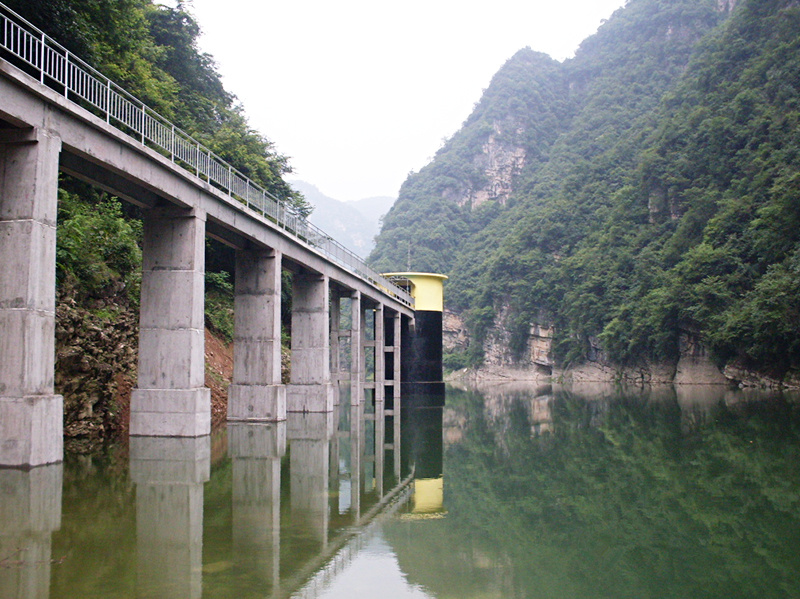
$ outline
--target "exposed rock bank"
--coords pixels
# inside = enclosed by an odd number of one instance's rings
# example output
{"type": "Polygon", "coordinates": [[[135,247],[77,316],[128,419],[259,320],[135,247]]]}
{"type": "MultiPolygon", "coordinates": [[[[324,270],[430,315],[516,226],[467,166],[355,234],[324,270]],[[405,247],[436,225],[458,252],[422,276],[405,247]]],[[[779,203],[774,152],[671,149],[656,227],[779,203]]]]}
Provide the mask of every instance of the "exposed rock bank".
{"type": "MultiPolygon", "coordinates": [[[[105,441],[123,437],[129,427],[131,390],[135,385],[137,373],[138,331],[138,309],[122,306],[106,299],[94,300],[83,306],[71,298],[62,296],[58,298],[56,320],[55,392],[64,396],[64,432],[68,447],[75,452],[90,451],[105,441]]],[[[207,329],[205,335],[206,374],[205,383],[211,390],[212,429],[225,421],[227,412],[227,389],[233,374],[233,347],[207,329]]]]}
{"type": "MultiPolygon", "coordinates": [[[[539,382],[556,381],[566,383],[614,383],[619,382],[637,385],[666,384],[689,385],[722,385],[750,387],[800,389],[800,373],[791,372],[781,378],[750,370],[741,364],[730,362],[720,367],[714,360],[698,338],[688,333],[681,336],[678,362],[643,362],[635,366],[624,366],[610,362],[605,356],[598,340],[591,339],[587,359],[581,364],[562,369],[556,367],[552,353],[555,329],[547,323],[532,325],[520,355],[516,358],[511,349],[511,334],[505,324],[508,320],[507,310],[501,308],[483,343],[484,362],[479,368],[462,370],[449,374],[448,381],[461,380],[475,384],[491,381],[528,381],[539,382]]],[[[446,309],[443,320],[443,340],[446,351],[464,351],[470,343],[470,335],[460,315],[446,309]]]]}

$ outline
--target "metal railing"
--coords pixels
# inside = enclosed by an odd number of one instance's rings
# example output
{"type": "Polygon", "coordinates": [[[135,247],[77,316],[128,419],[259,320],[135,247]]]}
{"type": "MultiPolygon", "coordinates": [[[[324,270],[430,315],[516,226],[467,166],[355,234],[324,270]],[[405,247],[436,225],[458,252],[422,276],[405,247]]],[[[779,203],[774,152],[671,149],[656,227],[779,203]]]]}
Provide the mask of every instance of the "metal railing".
{"type": "Polygon", "coordinates": [[[278,199],[218,157],[210,150],[66,49],[0,2],[0,50],[6,50],[0,57],[16,59],[17,66],[37,77],[40,82],[103,119],[110,125],[149,148],[155,150],[192,175],[203,180],[227,195],[227,202],[238,209],[248,208],[266,221],[278,226],[291,236],[408,307],[414,308],[414,301],[408,293],[372,269],[359,257],[308,221],[289,204],[278,199]]]}

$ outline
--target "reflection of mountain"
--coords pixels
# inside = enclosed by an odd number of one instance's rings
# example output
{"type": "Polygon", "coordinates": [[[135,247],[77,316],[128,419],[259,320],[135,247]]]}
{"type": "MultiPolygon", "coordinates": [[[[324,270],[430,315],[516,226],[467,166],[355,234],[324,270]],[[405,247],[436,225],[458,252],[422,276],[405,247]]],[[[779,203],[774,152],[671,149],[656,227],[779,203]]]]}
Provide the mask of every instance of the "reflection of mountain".
{"type": "Polygon", "coordinates": [[[490,398],[476,392],[449,390],[445,425],[459,430],[444,447],[444,505],[447,517],[437,520],[405,520],[385,526],[385,534],[410,582],[426,587],[438,598],[505,597],[717,597],[788,596],[784,590],[800,588],[800,558],[795,547],[800,534],[800,474],[795,467],[800,455],[800,404],[777,396],[755,401],[736,391],[713,396],[705,389],[650,394],[642,391],[603,396],[580,395],[556,388],[549,394],[506,392],[490,398]],[[550,419],[545,433],[534,425],[543,415],[550,419]],[[547,410],[530,409],[545,401],[547,410]]]}
{"type": "Polygon", "coordinates": [[[390,197],[374,197],[351,202],[344,202],[328,197],[312,184],[297,180],[289,182],[293,189],[302,193],[307,201],[314,206],[314,210],[309,218],[311,222],[348,248],[363,257],[367,256],[374,246],[374,237],[379,233],[380,219],[389,209],[395,200],[390,197]]]}

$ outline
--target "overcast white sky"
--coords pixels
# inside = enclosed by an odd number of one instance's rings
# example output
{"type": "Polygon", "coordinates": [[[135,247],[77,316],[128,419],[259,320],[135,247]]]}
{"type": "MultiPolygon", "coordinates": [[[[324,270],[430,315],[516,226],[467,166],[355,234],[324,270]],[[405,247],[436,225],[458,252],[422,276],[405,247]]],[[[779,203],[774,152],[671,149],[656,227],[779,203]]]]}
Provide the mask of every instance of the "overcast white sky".
{"type": "Polygon", "coordinates": [[[241,100],[252,127],[271,139],[279,152],[288,156],[295,172],[290,176],[315,184],[324,194],[346,202],[379,195],[395,196],[409,172],[424,167],[445,139],[458,130],[500,66],[518,50],[527,46],[561,60],[572,56],[577,46],[620,6],[625,0],[494,0],[485,3],[472,0],[264,0],[192,0],[188,1],[203,31],[200,48],[214,56],[227,88],[241,100]]]}

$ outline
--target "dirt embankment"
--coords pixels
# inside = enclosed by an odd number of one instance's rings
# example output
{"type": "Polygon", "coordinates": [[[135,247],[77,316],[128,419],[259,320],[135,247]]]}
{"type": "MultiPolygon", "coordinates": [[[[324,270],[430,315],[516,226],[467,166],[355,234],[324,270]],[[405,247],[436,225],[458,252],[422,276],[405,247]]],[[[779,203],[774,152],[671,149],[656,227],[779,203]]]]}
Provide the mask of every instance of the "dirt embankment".
{"type": "MultiPolygon", "coordinates": [[[[57,305],[55,389],[57,393],[64,396],[64,432],[68,447],[73,451],[90,451],[107,441],[124,437],[129,427],[131,390],[135,386],[137,370],[138,326],[138,310],[117,305],[109,300],[97,300],[87,305],[80,305],[73,299],[60,297],[57,305]]],[[[227,410],[227,392],[233,373],[233,347],[207,329],[205,335],[206,386],[211,389],[212,427],[216,427],[225,421],[227,410]]]]}

